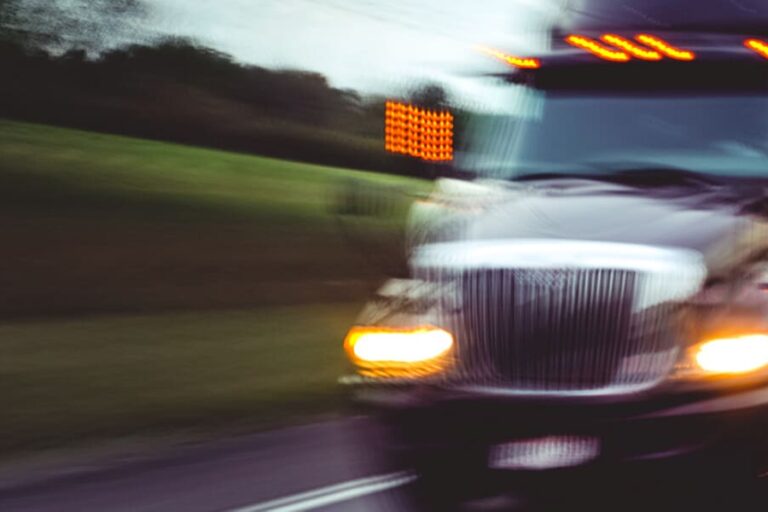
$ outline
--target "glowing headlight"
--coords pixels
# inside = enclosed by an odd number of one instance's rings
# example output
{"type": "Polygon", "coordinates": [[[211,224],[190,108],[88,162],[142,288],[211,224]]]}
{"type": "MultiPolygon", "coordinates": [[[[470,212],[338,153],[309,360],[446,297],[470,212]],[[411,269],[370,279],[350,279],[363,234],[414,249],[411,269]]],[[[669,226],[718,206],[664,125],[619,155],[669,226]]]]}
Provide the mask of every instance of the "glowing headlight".
{"type": "Polygon", "coordinates": [[[722,374],[738,374],[751,372],[762,368],[768,365],[768,334],[754,334],[728,338],[715,339],[698,345],[694,350],[694,359],[697,365],[706,372],[722,374]]]}
{"type": "Polygon", "coordinates": [[[350,330],[345,341],[345,348],[349,357],[358,367],[361,374],[369,376],[404,377],[416,377],[439,372],[447,366],[447,357],[454,343],[452,334],[436,327],[426,326],[411,328],[389,328],[374,326],[372,327],[356,327],[350,330]]]}

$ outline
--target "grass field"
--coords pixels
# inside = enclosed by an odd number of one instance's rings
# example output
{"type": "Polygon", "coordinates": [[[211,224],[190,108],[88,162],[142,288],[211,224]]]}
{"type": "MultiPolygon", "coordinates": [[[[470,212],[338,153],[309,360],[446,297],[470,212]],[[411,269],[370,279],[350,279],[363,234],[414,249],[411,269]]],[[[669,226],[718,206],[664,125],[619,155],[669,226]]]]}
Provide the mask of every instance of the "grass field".
{"type": "MultiPolygon", "coordinates": [[[[0,229],[4,236],[3,259],[7,269],[0,282],[6,292],[0,296],[0,315],[127,311],[154,311],[160,308],[237,307],[314,300],[341,300],[346,292],[361,296],[360,284],[377,279],[378,270],[341,236],[337,218],[329,213],[341,183],[351,180],[386,189],[423,190],[426,185],[420,181],[195,148],[42,126],[0,121],[0,229]]],[[[392,260],[401,256],[398,228],[409,200],[405,194],[398,194],[393,216],[361,223],[375,246],[368,251],[392,260]]]]}
{"type": "Polygon", "coordinates": [[[344,368],[338,344],[367,292],[383,277],[381,271],[347,243],[331,210],[341,182],[349,180],[395,192],[390,216],[359,221],[378,261],[398,260],[401,223],[411,192],[423,192],[429,184],[414,180],[16,122],[0,121],[0,226],[4,270],[0,275],[0,408],[0,457],[29,450],[147,433],[206,429],[242,423],[257,428],[333,409],[337,401],[336,378],[344,368]]]}
{"type": "Polygon", "coordinates": [[[174,431],[199,435],[213,429],[236,427],[261,428],[336,410],[339,403],[336,379],[345,369],[339,343],[358,309],[355,303],[260,308],[255,310],[91,317],[66,320],[7,322],[0,326],[0,407],[4,412],[0,421],[0,453],[9,456],[25,450],[46,449],[125,436],[165,435],[174,431]]]}

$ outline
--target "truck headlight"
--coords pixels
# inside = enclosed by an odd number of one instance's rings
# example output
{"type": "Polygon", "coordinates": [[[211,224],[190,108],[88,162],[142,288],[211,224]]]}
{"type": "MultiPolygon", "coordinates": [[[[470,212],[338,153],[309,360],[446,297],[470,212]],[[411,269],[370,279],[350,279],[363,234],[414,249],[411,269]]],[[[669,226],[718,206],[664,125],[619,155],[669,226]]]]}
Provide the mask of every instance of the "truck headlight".
{"type": "Polygon", "coordinates": [[[445,330],[431,326],[424,326],[404,328],[393,328],[377,326],[352,327],[345,340],[344,345],[348,356],[358,369],[361,375],[373,377],[399,377],[403,378],[427,376],[444,370],[450,364],[450,355],[454,342],[452,334],[445,330]]]}
{"type": "Polygon", "coordinates": [[[713,339],[692,347],[692,360],[699,369],[711,374],[743,374],[753,372],[768,366],[768,334],[751,334],[713,339]]]}

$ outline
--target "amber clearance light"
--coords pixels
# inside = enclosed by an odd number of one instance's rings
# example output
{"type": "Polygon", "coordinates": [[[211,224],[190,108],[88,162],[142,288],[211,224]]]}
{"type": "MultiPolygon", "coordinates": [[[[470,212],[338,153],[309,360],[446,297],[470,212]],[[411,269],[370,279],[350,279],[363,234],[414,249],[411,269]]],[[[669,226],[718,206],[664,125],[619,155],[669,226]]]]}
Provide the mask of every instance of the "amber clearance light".
{"type": "Polygon", "coordinates": [[[630,60],[630,56],[623,51],[607,48],[596,41],[588,37],[577,35],[571,35],[566,38],[566,42],[575,47],[583,49],[602,59],[615,62],[626,62],[630,60]]]}
{"type": "Polygon", "coordinates": [[[636,58],[649,61],[657,61],[663,58],[661,54],[657,51],[644,48],[627,39],[615,34],[606,34],[602,36],[602,40],[619,48],[636,58]]]}
{"type": "Polygon", "coordinates": [[[404,328],[392,328],[377,326],[363,326],[351,328],[345,340],[344,346],[348,356],[362,375],[378,377],[420,377],[440,372],[448,366],[448,357],[454,343],[452,334],[442,329],[431,326],[424,326],[404,328]]]}
{"type": "Polygon", "coordinates": [[[583,35],[571,34],[564,39],[568,44],[586,51],[604,60],[615,62],[627,62],[634,58],[647,61],[661,61],[664,57],[680,61],[693,61],[696,57],[694,52],[676,47],[659,37],[647,34],[636,35],[633,41],[616,34],[603,34],[599,41],[583,35]]]}
{"type": "Polygon", "coordinates": [[[531,69],[536,69],[540,68],[541,64],[539,59],[533,58],[513,56],[489,47],[481,45],[478,45],[474,47],[478,51],[496,58],[516,68],[531,69]]]}
{"type": "Polygon", "coordinates": [[[752,372],[768,366],[768,334],[750,334],[739,336],[715,339],[702,343],[694,348],[694,361],[700,369],[713,374],[742,374],[752,372]]]}
{"type": "Polygon", "coordinates": [[[636,40],[660,52],[666,56],[675,60],[686,61],[691,61],[695,59],[695,53],[691,51],[681,49],[674,46],[661,38],[646,34],[640,34],[635,37],[636,40]]]}
{"type": "Polygon", "coordinates": [[[758,39],[748,39],[744,41],[744,45],[748,48],[754,51],[763,57],[768,59],[768,42],[758,39]]]}

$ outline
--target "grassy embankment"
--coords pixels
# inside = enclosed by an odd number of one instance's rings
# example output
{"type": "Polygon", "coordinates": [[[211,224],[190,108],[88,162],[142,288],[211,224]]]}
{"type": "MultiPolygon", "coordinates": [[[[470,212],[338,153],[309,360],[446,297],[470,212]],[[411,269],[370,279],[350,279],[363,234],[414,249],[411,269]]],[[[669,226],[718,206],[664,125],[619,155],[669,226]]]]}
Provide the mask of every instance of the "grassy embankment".
{"type": "MultiPolygon", "coordinates": [[[[0,281],[0,455],[126,436],[183,431],[208,431],[213,427],[237,425],[257,428],[332,410],[337,402],[336,376],[345,368],[338,344],[368,290],[381,278],[381,273],[346,243],[329,208],[341,180],[351,179],[420,192],[428,186],[420,181],[120,137],[0,120],[0,232],[3,236],[0,281]]],[[[363,224],[378,253],[391,250],[396,256],[400,225],[409,198],[402,194],[392,217],[363,224]]]]}

